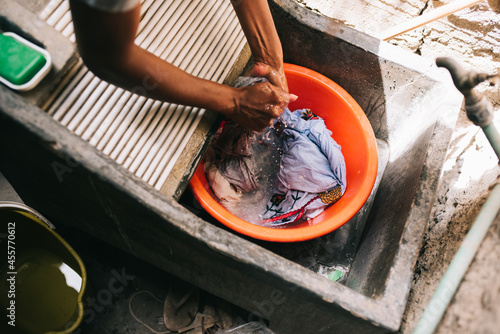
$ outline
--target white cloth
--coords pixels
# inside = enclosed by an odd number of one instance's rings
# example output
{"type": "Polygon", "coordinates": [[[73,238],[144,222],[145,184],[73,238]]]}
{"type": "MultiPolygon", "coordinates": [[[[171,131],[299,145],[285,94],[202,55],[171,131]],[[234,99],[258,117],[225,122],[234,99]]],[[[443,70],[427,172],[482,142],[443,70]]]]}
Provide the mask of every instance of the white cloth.
{"type": "Polygon", "coordinates": [[[92,7],[103,11],[112,12],[122,12],[129,11],[140,3],[140,0],[77,0],[84,3],[92,7]]]}

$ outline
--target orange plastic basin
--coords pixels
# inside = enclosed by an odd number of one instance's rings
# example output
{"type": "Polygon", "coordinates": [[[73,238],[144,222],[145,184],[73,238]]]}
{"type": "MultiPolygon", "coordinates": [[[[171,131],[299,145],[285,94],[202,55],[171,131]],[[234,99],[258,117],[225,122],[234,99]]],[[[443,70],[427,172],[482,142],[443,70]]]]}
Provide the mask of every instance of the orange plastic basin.
{"type": "Polygon", "coordinates": [[[333,81],[316,72],[297,65],[285,64],[285,74],[287,78],[290,92],[299,96],[298,100],[289,105],[290,110],[307,108],[325,120],[326,126],[333,132],[332,137],[342,148],[342,152],[345,158],[347,187],[345,192],[341,199],[329,207],[325,211],[315,218],[294,226],[277,228],[259,226],[243,220],[235,216],[225,209],[213,193],[206,179],[201,162],[189,184],[195,197],[205,210],[221,223],[242,234],[258,239],[279,242],[292,242],[303,241],[319,237],[333,231],[341,226],[354,216],[366,201],[373,187],[376,178],[378,163],[378,157],[375,137],[371,126],[364,112],[354,99],[343,89],[333,81]]]}

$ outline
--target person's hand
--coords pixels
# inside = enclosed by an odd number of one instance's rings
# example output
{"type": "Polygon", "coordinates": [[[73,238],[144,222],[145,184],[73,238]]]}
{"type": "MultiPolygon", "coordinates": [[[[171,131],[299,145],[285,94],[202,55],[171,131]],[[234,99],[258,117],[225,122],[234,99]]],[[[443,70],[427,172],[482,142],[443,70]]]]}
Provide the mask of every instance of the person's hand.
{"type": "Polygon", "coordinates": [[[275,66],[269,65],[263,62],[255,62],[251,69],[248,71],[247,75],[250,76],[261,77],[265,77],[271,83],[279,88],[285,92],[288,92],[288,87],[286,78],[284,73],[283,66],[275,66]]]}
{"type": "Polygon", "coordinates": [[[268,126],[272,125],[274,120],[281,114],[288,103],[296,100],[297,96],[287,93],[269,82],[258,83],[248,87],[236,88],[237,92],[236,101],[236,107],[234,111],[226,116],[229,117],[239,124],[255,131],[262,131],[268,126]]]}

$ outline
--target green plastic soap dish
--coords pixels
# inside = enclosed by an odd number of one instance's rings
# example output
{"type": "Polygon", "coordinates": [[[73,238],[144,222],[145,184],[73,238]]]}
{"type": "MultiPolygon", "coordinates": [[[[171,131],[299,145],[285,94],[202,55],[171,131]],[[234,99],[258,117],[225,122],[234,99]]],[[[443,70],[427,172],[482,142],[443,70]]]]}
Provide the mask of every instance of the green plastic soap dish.
{"type": "Polygon", "coordinates": [[[50,71],[51,65],[51,58],[49,53],[44,49],[11,32],[0,33],[0,82],[13,89],[20,91],[25,91],[34,88],[46,74],[50,71]]]}

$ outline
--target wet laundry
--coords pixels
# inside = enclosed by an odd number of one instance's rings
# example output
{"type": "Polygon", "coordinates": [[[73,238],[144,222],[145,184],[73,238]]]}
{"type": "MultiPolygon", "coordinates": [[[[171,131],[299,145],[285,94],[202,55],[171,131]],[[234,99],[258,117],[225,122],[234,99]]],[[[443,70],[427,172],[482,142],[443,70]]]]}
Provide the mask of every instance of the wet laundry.
{"type": "MultiPolygon", "coordinates": [[[[214,193],[219,199],[228,202],[233,202],[239,200],[242,194],[256,190],[258,186],[256,172],[257,168],[251,147],[257,133],[239,125],[232,121],[224,121],[219,128],[205,158],[204,168],[208,181],[211,186],[214,193]]],[[[250,77],[239,77],[235,83],[235,87],[243,87],[266,81],[266,78],[250,77]]]]}
{"type": "Polygon", "coordinates": [[[331,131],[327,129],[323,119],[315,115],[309,109],[302,109],[292,112],[286,108],[279,121],[283,122],[283,130],[280,136],[283,150],[274,194],[268,202],[266,209],[262,216],[262,222],[278,225],[296,222],[301,219],[311,219],[320,214],[326,207],[335,202],[344,194],[346,187],[346,174],[344,157],[341,152],[341,148],[331,137],[331,131]]]}
{"type": "MultiPolygon", "coordinates": [[[[259,145],[275,145],[280,152],[279,170],[274,178],[273,192],[267,201],[265,208],[260,214],[262,226],[281,226],[316,217],[327,207],[338,200],[344,194],[346,187],[346,179],[345,162],[340,147],[331,136],[331,131],[326,128],[324,120],[307,109],[291,111],[286,108],[274,124],[261,133],[251,131],[231,121],[225,122],[218,130],[205,161],[205,170],[209,184],[217,197],[223,201],[234,203],[240,201],[242,194],[257,191],[260,168],[256,165],[254,152],[259,145]]],[[[239,84],[250,85],[262,78],[239,78],[239,84]]]]}
{"type": "Polygon", "coordinates": [[[256,171],[257,169],[251,146],[255,136],[254,131],[249,130],[231,121],[225,121],[219,128],[215,136],[212,144],[205,159],[204,169],[208,180],[215,194],[219,199],[230,202],[239,200],[242,194],[256,190],[258,188],[256,171]]]}

